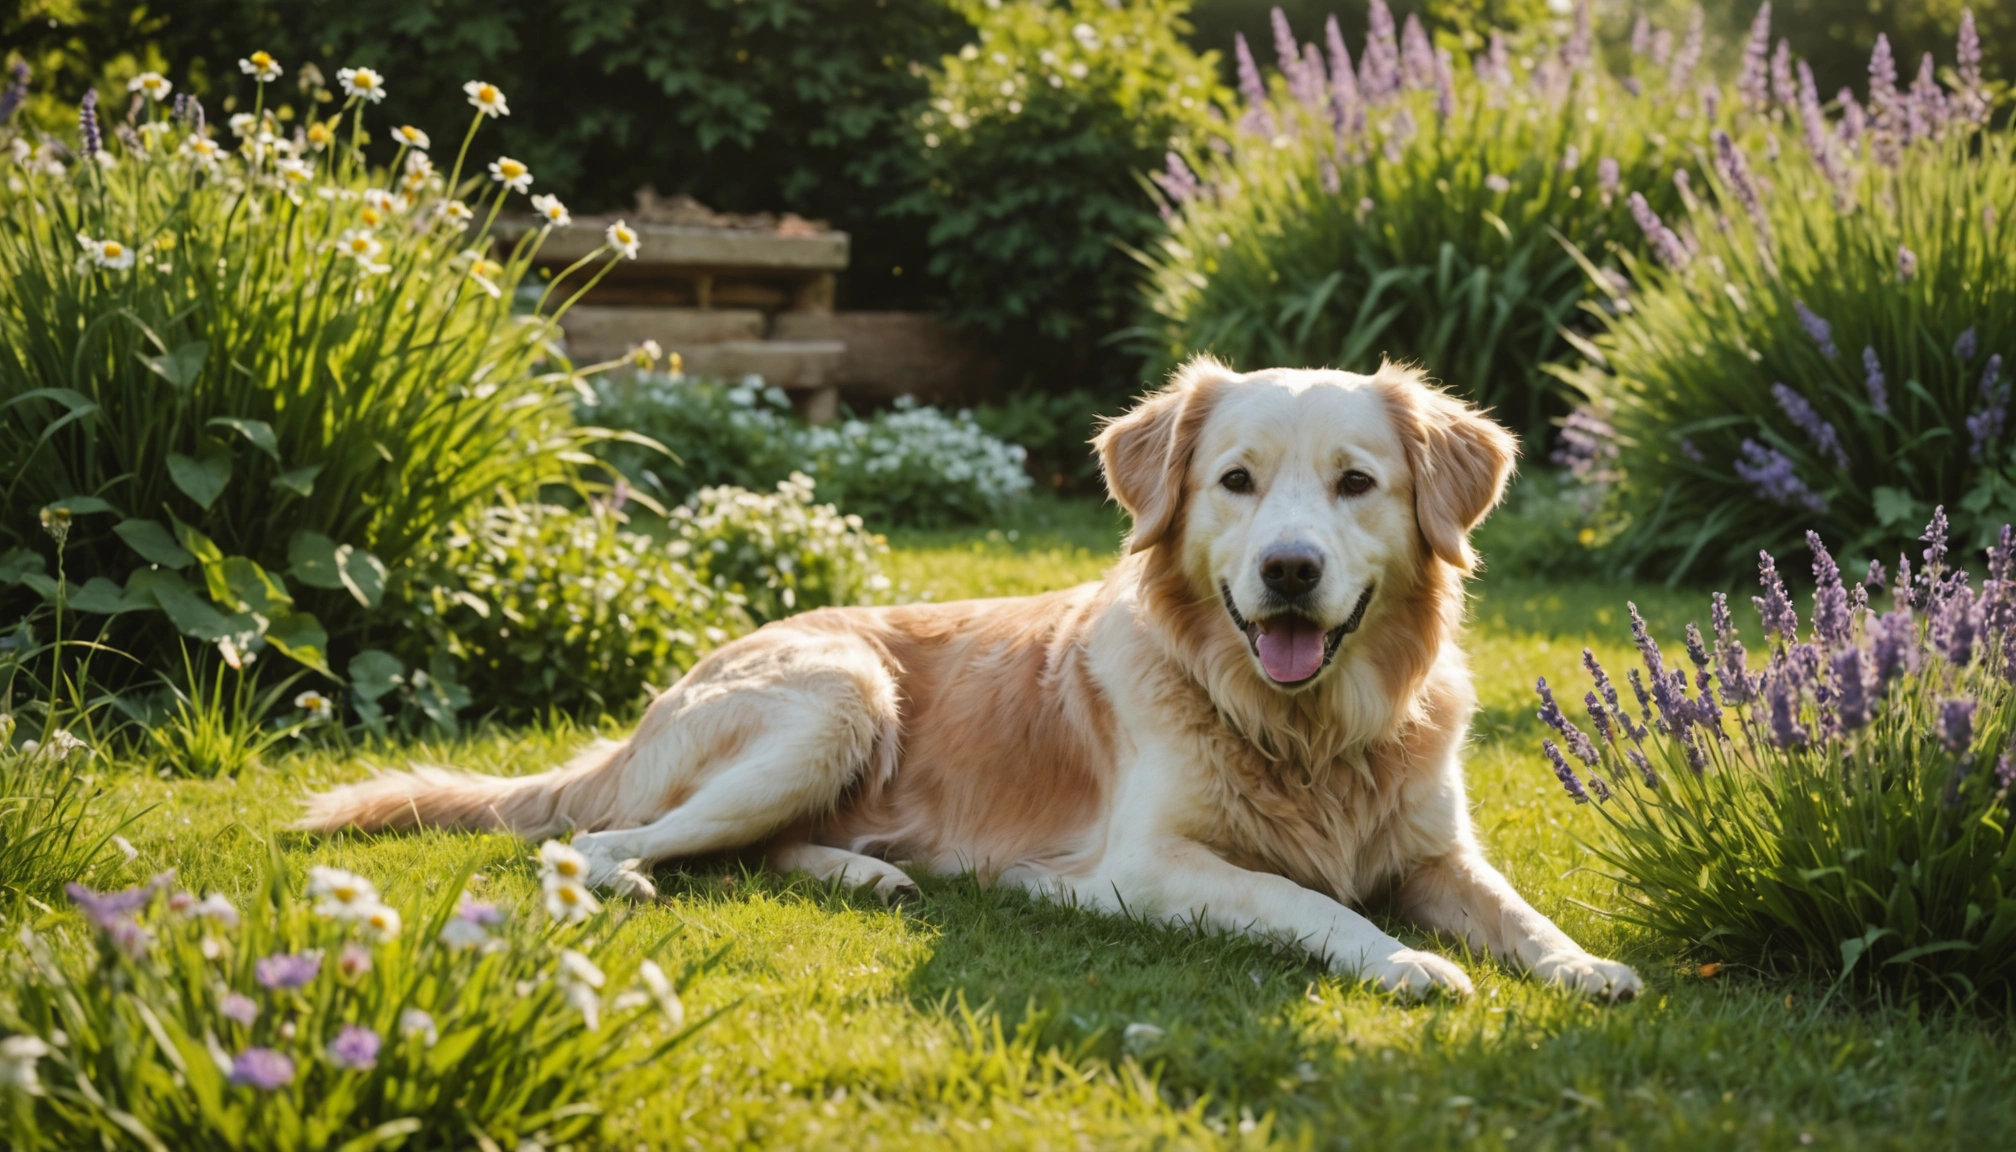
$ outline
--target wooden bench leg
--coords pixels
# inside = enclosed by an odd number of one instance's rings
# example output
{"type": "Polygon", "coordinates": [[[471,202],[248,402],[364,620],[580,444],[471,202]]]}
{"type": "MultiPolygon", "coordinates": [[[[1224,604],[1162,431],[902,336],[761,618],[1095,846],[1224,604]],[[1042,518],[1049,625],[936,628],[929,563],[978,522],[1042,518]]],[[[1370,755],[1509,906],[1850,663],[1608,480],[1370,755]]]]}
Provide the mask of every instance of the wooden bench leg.
{"type": "Polygon", "coordinates": [[[839,408],[839,389],[837,385],[825,385],[819,387],[789,392],[795,411],[809,424],[822,425],[830,423],[837,419],[839,408]]]}

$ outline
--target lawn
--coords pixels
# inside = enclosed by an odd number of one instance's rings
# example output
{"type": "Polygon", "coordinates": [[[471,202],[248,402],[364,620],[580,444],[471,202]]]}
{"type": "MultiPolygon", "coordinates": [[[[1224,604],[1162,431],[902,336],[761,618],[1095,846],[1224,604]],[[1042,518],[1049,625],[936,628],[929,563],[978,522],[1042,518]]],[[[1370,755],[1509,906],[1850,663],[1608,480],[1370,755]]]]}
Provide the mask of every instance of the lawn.
{"type": "MultiPolygon", "coordinates": [[[[1463,957],[1479,988],[1470,1002],[1405,1005],[1332,976],[1300,954],[1229,937],[1084,913],[954,879],[922,879],[923,899],[896,909],[805,881],[752,874],[732,859],[661,868],[661,898],[623,939],[643,942],[677,930],[664,958],[669,969],[728,948],[686,996],[690,1011],[726,1010],[685,1049],[604,1089],[610,1147],[1241,1146],[1794,1147],[1918,1148],[1957,1144],[2016,1124],[2016,1053],[2005,1020],[1929,1008],[1844,1006],[1811,982],[1729,969],[1708,977],[1679,950],[1606,919],[1607,885],[1581,867],[1592,817],[1566,803],[1539,755],[1531,682],[1538,674],[1572,684],[1583,645],[1620,664],[1630,643],[1624,601],[1635,598],[1659,635],[1672,638],[1706,602],[1700,594],[1488,574],[1479,583],[1468,643],[1483,699],[1470,758],[1471,795],[1486,847],[1524,893],[1588,947],[1637,964],[1649,988],[1637,1002],[1606,1006],[1540,987],[1482,957],[1463,957]]],[[[446,833],[317,841],[281,830],[302,792],[412,759],[506,773],[541,771],[591,735],[561,723],[538,731],[489,731],[452,744],[293,754],[234,781],[180,782],[114,774],[116,800],[150,807],[128,834],[141,855],[128,870],[178,868],[185,887],[243,897],[257,884],[272,842],[296,864],[335,863],[369,874],[397,901],[437,888],[474,859],[486,897],[529,906],[538,888],[525,847],[505,837],[446,833]]],[[[997,529],[898,536],[888,570],[903,595],[938,598],[1032,592],[1096,577],[1109,560],[1120,522],[1092,504],[1044,503],[997,529]]]]}

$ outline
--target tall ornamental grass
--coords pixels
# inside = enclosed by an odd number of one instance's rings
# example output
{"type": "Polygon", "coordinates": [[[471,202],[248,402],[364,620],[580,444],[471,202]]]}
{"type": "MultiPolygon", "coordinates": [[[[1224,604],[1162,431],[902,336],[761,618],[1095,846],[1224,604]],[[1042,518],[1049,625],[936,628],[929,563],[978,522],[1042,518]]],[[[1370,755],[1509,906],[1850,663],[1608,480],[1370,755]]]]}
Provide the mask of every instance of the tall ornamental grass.
{"type": "MultiPolygon", "coordinates": [[[[1875,47],[1865,99],[1844,90],[1825,103],[1803,62],[1783,67],[1790,83],[1762,88],[1737,119],[1754,130],[1752,145],[1718,130],[1701,150],[1708,180],[1679,212],[1640,208],[1653,256],[1630,262],[1635,288],[1602,310],[1589,368],[1573,375],[1622,449],[1615,496],[1625,522],[1615,544],[1625,566],[1680,578],[1733,572],[1760,549],[1798,549],[1800,525],[1813,525],[1852,557],[1882,555],[1908,538],[1936,504],[1947,508],[1959,540],[1983,548],[2016,512],[2016,470],[2012,470],[2007,355],[2016,354],[2016,141],[1989,127],[1990,109],[1971,17],[1963,22],[1956,69],[1942,73],[1928,54],[1906,85],[1885,41],[1875,47]]],[[[1752,43],[1749,70],[1762,73],[1768,10],[1752,43]]]]}
{"type": "Polygon", "coordinates": [[[2007,1001],[2016,986],[2016,817],[2011,801],[2016,765],[2016,535],[2005,525],[1978,587],[1949,554],[1948,524],[1941,509],[1927,529],[1919,568],[1900,556],[1892,573],[1872,563],[1867,579],[1849,588],[1818,534],[1807,534],[1816,588],[1805,632],[1770,553],[1761,555],[1761,648],[1749,653],[1723,594],[1715,594],[1710,637],[1688,625],[1685,666],[1661,650],[1631,609],[1642,665],[1627,674],[1635,711],[1603,667],[1584,650],[1594,689],[1581,695],[1594,737],[1569,719],[1542,678],[1540,717],[1556,731],[1543,748],[1571,798],[1596,804],[1591,848],[1621,886],[1620,917],[1726,962],[1767,970],[1804,969],[1864,990],[2007,1001]]]}
{"type": "Polygon", "coordinates": [[[1319,40],[1301,43],[1277,8],[1274,33],[1278,72],[1266,83],[1243,36],[1236,48],[1240,95],[1218,137],[1188,155],[1172,152],[1154,180],[1170,213],[1169,236],[1147,254],[1146,336],[1159,367],[1206,350],[1247,369],[1281,365],[1373,370],[1383,357],[1411,359],[1542,443],[1560,403],[1544,364],[1573,354],[1562,327],[1587,326],[1577,310],[1591,291],[1583,268],[1644,244],[1628,209],[1634,193],[1662,209],[1680,202],[1674,179],[1696,170],[1696,150],[1726,108],[1718,88],[1700,84],[1701,31],[1698,22],[1676,50],[1668,38],[1642,37],[1632,76],[1611,76],[1594,56],[1588,3],[1581,4],[1565,40],[1494,35],[1487,51],[1470,60],[1434,46],[1413,15],[1399,34],[1383,0],[1372,0],[1370,30],[1354,58],[1334,16],[1319,40]]]}
{"type": "Polygon", "coordinates": [[[387,904],[369,878],[332,868],[310,868],[304,897],[277,859],[264,887],[243,911],[222,895],[177,891],[172,872],[124,892],[68,888],[85,924],[26,929],[0,965],[0,1118],[9,1148],[211,1148],[542,1147],[593,1136],[610,1081],[682,1044],[691,1034],[676,983],[651,960],[615,943],[623,921],[580,886],[585,860],[551,841],[541,850],[544,910],[505,909],[467,894],[465,873],[420,906],[387,904]]]}
{"type": "MultiPolygon", "coordinates": [[[[41,613],[62,593],[70,611],[113,618],[108,639],[148,669],[175,666],[180,637],[215,647],[234,669],[268,648],[325,673],[364,646],[388,584],[433,535],[505,489],[530,493],[543,483],[574,482],[586,433],[571,426],[574,374],[548,352],[556,316],[580,281],[549,287],[529,314],[514,312],[522,277],[547,230],[569,224],[566,208],[551,197],[532,198],[548,227],[493,253],[488,228],[508,202],[532,187],[533,174],[511,157],[487,158],[474,144],[485,121],[509,111],[501,90],[471,81],[467,126],[442,140],[378,111],[397,79],[346,67],[327,106],[309,99],[296,117],[271,105],[284,66],[261,51],[240,62],[255,88],[249,109],[220,126],[158,74],[137,76],[117,110],[89,95],[73,140],[7,138],[13,159],[0,186],[0,613],[41,613]],[[38,520],[52,514],[67,526],[69,587],[59,590],[38,520]],[[396,145],[390,168],[368,168],[359,149],[369,137],[396,145]]],[[[635,237],[619,223],[592,261],[634,254],[635,237]]]]}

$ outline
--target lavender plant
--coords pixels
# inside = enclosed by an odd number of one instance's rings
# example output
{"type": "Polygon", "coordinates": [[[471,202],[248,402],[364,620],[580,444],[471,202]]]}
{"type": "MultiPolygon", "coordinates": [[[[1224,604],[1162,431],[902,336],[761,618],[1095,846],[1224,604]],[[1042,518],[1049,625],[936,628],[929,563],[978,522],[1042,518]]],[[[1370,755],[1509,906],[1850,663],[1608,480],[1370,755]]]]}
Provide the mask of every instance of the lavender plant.
{"type": "Polygon", "coordinates": [[[1706,179],[1677,212],[1640,206],[1637,220],[1651,244],[1651,258],[1626,257],[1634,288],[1611,287],[1587,368],[1571,373],[1581,390],[1604,406],[1624,450],[1618,508],[1632,521],[1617,543],[1626,565],[1681,577],[1736,569],[1760,549],[1798,549],[1798,524],[1813,525],[1854,558],[1878,555],[1906,540],[1935,504],[1947,507],[1960,540],[1984,548],[2016,513],[2016,472],[2007,417],[2010,382],[2005,357],[2016,352],[2016,267],[2007,259],[2016,207],[2016,142],[1989,127],[1992,106],[1971,18],[1962,21],[1959,63],[1944,86],[1929,55],[1904,87],[1887,42],[1878,39],[1864,95],[1845,90],[1824,101],[1803,61],[1763,64],[1769,12],[1759,12],[1735,119],[1702,146],[1706,179]]]}
{"type": "Polygon", "coordinates": [[[1543,364],[1574,353],[1562,329],[1589,326],[1577,311],[1589,292],[1582,258],[1563,238],[1617,271],[1609,249],[1642,250],[1648,242],[1633,220],[1634,206],[1661,213],[1681,202],[1672,178],[1697,169],[1696,150],[1721,114],[1715,89],[1697,89],[1698,27],[1678,51],[1635,53],[1630,75],[1612,75],[1593,51],[1590,4],[1579,5],[1565,37],[1493,35],[1487,50],[1468,60],[1434,46],[1415,16],[1398,28],[1383,0],[1372,0],[1370,27],[1355,56],[1334,16],[1315,40],[1300,44],[1283,13],[1275,12],[1275,71],[1266,75],[1243,38],[1235,46],[1240,89],[1217,133],[1190,152],[1171,152],[1154,181],[1169,217],[1169,236],[1150,251],[1144,337],[1161,366],[1206,349],[1241,366],[1324,365],[1369,371],[1385,356],[1415,359],[1461,392],[1495,408],[1544,450],[1549,418],[1567,410],[1543,364]]]}
{"type": "Polygon", "coordinates": [[[550,842],[540,851],[544,911],[506,909],[467,895],[465,873],[422,908],[401,911],[364,876],[324,866],[310,869],[304,895],[277,859],[258,899],[242,911],[223,895],[177,891],[172,872],[124,892],[68,887],[90,942],[71,941],[73,926],[28,928],[0,965],[0,1059],[7,1061],[5,1137],[9,1148],[362,1148],[394,1145],[512,1147],[592,1136],[605,1083],[683,1043],[703,1021],[689,1024],[678,994],[695,972],[675,982],[655,962],[617,944],[623,917],[581,887],[586,862],[566,846],[550,842]]]}
{"type": "Polygon", "coordinates": [[[2016,817],[2016,688],[2016,533],[2004,525],[1979,585],[1949,554],[1949,524],[1940,508],[1925,533],[1918,568],[1901,555],[1891,573],[1876,564],[1851,588],[1817,533],[1806,535],[1816,587],[1805,628],[1771,553],[1760,554],[1761,595],[1753,599],[1764,630],[1754,653],[1745,645],[1724,594],[1715,594],[1708,635],[1688,625],[1684,663],[1661,649],[1632,607],[1633,630],[1643,666],[1629,670],[1630,702],[1590,652],[1583,655],[1594,688],[1582,695],[1589,731],[1569,718],[1544,678],[1538,683],[1542,720],[1555,731],[1542,748],[1571,799],[1592,806],[1603,827],[1590,846],[1621,886],[1619,916],[1728,963],[1826,973],[1865,988],[1939,989],[1957,998],[2016,994],[2016,817]]]}

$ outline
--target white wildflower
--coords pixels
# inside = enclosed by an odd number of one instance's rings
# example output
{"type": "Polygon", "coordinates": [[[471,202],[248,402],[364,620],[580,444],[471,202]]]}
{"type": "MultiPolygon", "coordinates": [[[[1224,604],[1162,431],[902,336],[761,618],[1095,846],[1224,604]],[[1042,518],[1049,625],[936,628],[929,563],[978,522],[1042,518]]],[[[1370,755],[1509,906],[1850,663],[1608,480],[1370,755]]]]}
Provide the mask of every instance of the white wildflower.
{"type": "Polygon", "coordinates": [[[381,101],[387,93],[382,75],[367,67],[340,69],[337,75],[340,84],[347,96],[363,99],[373,103],[381,101]]]}
{"type": "Polygon", "coordinates": [[[575,923],[585,920],[599,910],[599,903],[587,887],[577,882],[549,876],[545,886],[545,901],[547,912],[554,920],[564,923],[575,923]]]}
{"type": "MultiPolygon", "coordinates": [[[[101,267],[119,270],[130,268],[135,260],[135,253],[131,248],[118,241],[109,239],[95,240],[80,232],[76,237],[85,250],[90,261],[101,267]]],[[[50,743],[52,749],[57,748],[57,741],[53,736],[50,743]]],[[[62,736],[74,740],[67,732],[61,732],[62,736]]],[[[62,754],[67,755],[67,748],[62,754]]]]}
{"type": "Polygon", "coordinates": [[[310,867],[307,895],[318,902],[314,909],[317,915],[343,920],[359,920],[364,912],[379,904],[379,892],[367,878],[349,871],[325,866],[310,867]]]}
{"type": "Polygon", "coordinates": [[[388,271],[389,265],[375,260],[384,247],[373,235],[370,229],[346,229],[336,241],[338,252],[356,261],[366,273],[376,274],[388,271]]]}
{"type": "Polygon", "coordinates": [[[472,80],[464,85],[464,90],[471,105],[478,109],[480,114],[494,117],[510,115],[505,96],[499,88],[485,82],[472,80]]]}
{"type": "Polygon", "coordinates": [[[560,841],[548,839],[541,845],[535,858],[539,865],[542,876],[549,879],[554,878],[579,882],[585,881],[588,871],[587,859],[581,852],[560,841]]]}
{"type": "Polygon", "coordinates": [[[23,1034],[10,1036],[0,1041],[0,1088],[16,1089],[30,1096],[45,1094],[38,1076],[37,1061],[51,1054],[53,1049],[39,1037],[23,1034]]]}
{"type": "Polygon", "coordinates": [[[633,260],[637,258],[641,242],[639,235],[623,221],[619,220],[609,225],[605,233],[608,243],[616,249],[624,258],[633,260]]]}
{"type": "Polygon", "coordinates": [[[551,225],[557,227],[568,227],[571,223],[571,215],[563,203],[555,195],[535,195],[531,201],[533,209],[551,225]]]}
{"type": "Polygon", "coordinates": [[[519,161],[508,157],[501,157],[489,165],[488,169],[493,179],[501,183],[508,189],[522,193],[528,191],[533,179],[528,166],[519,161]]]}
{"type": "Polygon", "coordinates": [[[376,902],[360,910],[356,918],[361,927],[375,942],[386,943],[396,938],[401,931],[402,921],[400,913],[391,906],[376,902]]]}
{"type": "Polygon", "coordinates": [[[128,91],[140,93],[147,99],[154,102],[159,102],[165,99],[172,90],[173,85],[158,72],[144,72],[128,82],[128,91]]]}
{"type": "Polygon", "coordinates": [[[408,1008],[401,1013],[399,1026],[402,1036],[409,1037],[420,1036],[427,1047],[432,1047],[438,1040],[438,1031],[433,1017],[425,1011],[415,1008],[408,1008]]]}
{"type": "Polygon", "coordinates": [[[414,126],[402,125],[392,130],[392,138],[401,145],[414,149],[424,151],[432,145],[426,132],[414,126]]]}
{"type": "Polygon", "coordinates": [[[250,57],[240,59],[239,66],[242,73],[253,76],[260,82],[268,82],[278,79],[284,70],[270,54],[262,50],[253,52],[250,57]]]}

